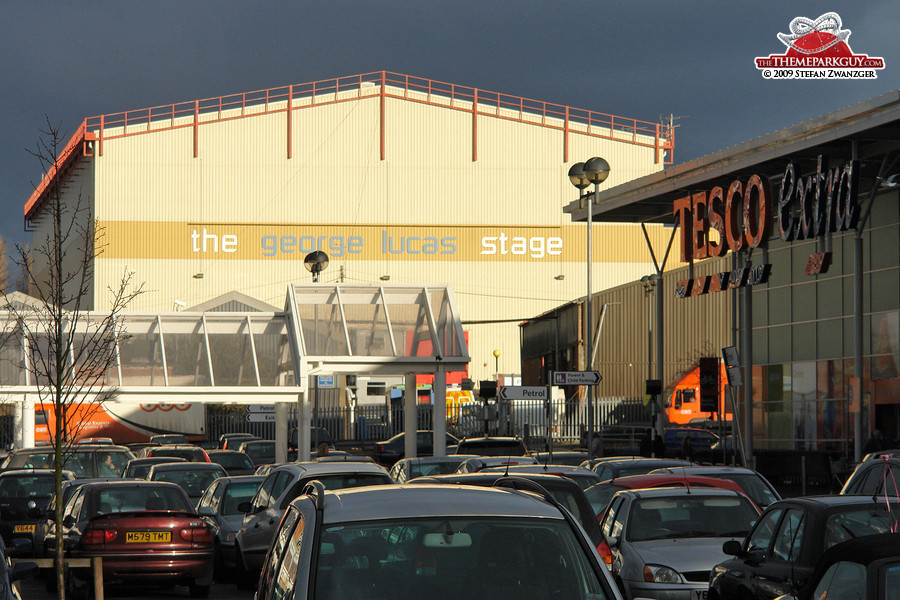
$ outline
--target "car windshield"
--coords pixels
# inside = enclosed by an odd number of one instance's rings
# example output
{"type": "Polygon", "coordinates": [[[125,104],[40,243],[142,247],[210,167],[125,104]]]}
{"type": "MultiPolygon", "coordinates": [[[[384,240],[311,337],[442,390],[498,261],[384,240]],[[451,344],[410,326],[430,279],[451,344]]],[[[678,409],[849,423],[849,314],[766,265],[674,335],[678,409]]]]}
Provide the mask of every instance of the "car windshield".
{"type": "Polygon", "coordinates": [[[198,448],[196,449],[157,449],[149,451],[149,456],[154,457],[173,457],[182,458],[188,461],[198,461],[202,455],[202,450],[198,448]]]}
{"type": "Polygon", "coordinates": [[[99,512],[105,514],[122,512],[153,510],[193,511],[192,507],[186,503],[182,494],[173,489],[161,487],[142,486],[130,487],[119,486],[112,488],[102,489],[97,496],[98,508],[99,512]]]}
{"type": "Polygon", "coordinates": [[[424,464],[413,462],[410,463],[410,479],[415,477],[456,473],[458,466],[456,462],[449,462],[431,463],[424,464]]]}
{"type": "Polygon", "coordinates": [[[634,541],[642,541],[671,538],[722,537],[744,537],[750,530],[758,515],[757,511],[746,497],[730,496],[707,496],[693,494],[689,496],[646,498],[635,501],[629,514],[627,528],[627,539],[634,541]]]}
{"type": "Polygon", "coordinates": [[[336,474],[308,477],[310,481],[314,479],[322,483],[325,488],[330,490],[377,485],[393,483],[388,475],[374,474],[345,473],[347,474],[336,474]]]}
{"type": "Polygon", "coordinates": [[[251,501],[261,482],[236,483],[232,483],[227,487],[222,500],[223,505],[222,514],[227,515],[243,514],[243,511],[238,510],[238,506],[242,503],[251,501]]]}
{"type": "Polygon", "coordinates": [[[0,478],[0,498],[24,498],[28,497],[39,498],[51,498],[54,492],[54,476],[50,474],[48,475],[24,475],[8,476],[0,478]]]}
{"type": "Polygon", "coordinates": [[[607,507],[614,494],[618,491],[623,489],[627,489],[626,487],[607,483],[598,483],[586,489],[585,493],[593,509],[595,514],[599,516],[607,507]]]}
{"type": "Polygon", "coordinates": [[[244,449],[244,452],[251,458],[261,458],[270,456],[274,457],[275,453],[275,446],[273,441],[272,443],[252,444],[247,444],[244,449]]]}
{"type": "Polygon", "coordinates": [[[199,496],[215,480],[223,476],[221,472],[208,470],[201,471],[177,470],[163,470],[154,472],[153,480],[176,483],[186,491],[189,496],[199,496]]]}
{"type": "Polygon", "coordinates": [[[320,599],[375,598],[396,597],[397,582],[402,582],[405,598],[449,597],[471,600],[523,597],[515,590],[528,590],[528,598],[605,598],[601,583],[573,533],[564,522],[541,519],[503,519],[425,518],[385,522],[344,524],[327,527],[322,534],[316,581],[315,597],[320,599]]]}
{"type": "Polygon", "coordinates": [[[232,468],[240,468],[253,469],[253,464],[245,454],[239,453],[224,453],[218,454],[211,455],[211,460],[227,469],[232,468]]]}
{"type": "Polygon", "coordinates": [[[730,473],[716,474],[714,473],[709,475],[710,476],[728,479],[737,483],[746,494],[759,506],[763,508],[779,499],[773,491],[756,475],[752,473],[730,473]]]}
{"type": "Polygon", "coordinates": [[[889,513],[883,501],[866,508],[853,507],[827,517],[825,528],[825,549],[829,548],[835,544],[859,537],[895,531],[896,523],[896,517],[891,513],[897,511],[897,506],[893,505],[889,513]]]}

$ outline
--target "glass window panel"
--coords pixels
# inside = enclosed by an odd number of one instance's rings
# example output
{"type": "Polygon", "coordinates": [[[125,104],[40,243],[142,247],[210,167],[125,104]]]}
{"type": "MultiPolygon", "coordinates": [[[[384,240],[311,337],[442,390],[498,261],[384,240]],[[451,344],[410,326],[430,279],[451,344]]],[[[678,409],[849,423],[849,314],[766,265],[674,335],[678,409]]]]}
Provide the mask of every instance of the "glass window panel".
{"type": "Polygon", "coordinates": [[[900,377],[900,313],[896,312],[873,314],[870,321],[871,325],[872,355],[872,379],[892,379],[900,377]]]}
{"type": "Polygon", "coordinates": [[[189,318],[172,318],[163,320],[162,329],[170,386],[211,386],[205,343],[203,337],[202,321],[198,316],[189,318]]]}
{"type": "Polygon", "coordinates": [[[253,363],[253,350],[245,317],[237,315],[225,317],[206,315],[206,326],[215,383],[216,386],[257,386],[255,370],[253,363]]]}
{"type": "Polygon", "coordinates": [[[390,337],[386,309],[378,289],[366,288],[341,290],[341,294],[353,356],[394,356],[390,337]]]}
{"type": "Polygon", "coordinates": [[[792,328],[792,360],[814,360],[816,348],[816,322],[805,323],[795,324],[792,328]]]}
{"type": "Polygon", "coordinates": [[[816,362],[804,362],[792,364],[792,400],[791,404],[792,410],[793,437],[797,444],[796,449],[814,450],[817,437],[816,406],[816,362]]]}
{"type": "Polygon", "coordinates": [[[126,318],[123,325],[123,333],[120,337],[119,344],[119,352],[122,374],[122,385],[135,386],[164,386],[165,382],[159,332],[156,319],[146,319],[126,318]]]}
{"type": "Polygon", "coordinates": [[[305,354],[309,356],[347,356],[348,352],[341,313],[335,288],[330,286],[319,289],[304,288],[301,294],[297,294],[297,313],[299,317],[305,348],[305,354]]]}
{"type": "Polygon", "coordinates": [[[770,289],[768,303],[768,321],[770,325],[784,324],[790,322],[791,288],[783,287],[783,288],[770,289]]]}
{"type": "Polygon", "coordinates": [[[5,386],[20,386],[26,384],[26,374],[23,361],[22,336],[16,331],[6,331],[2,333],[3,337],[0,341],[0,385],[5,386]]]}
{"type": "Polygon", "coordinates": [[[816,322],[816,338],[817,358],[837,358],[841,356],[843,327],[842,319],[829,319],[816,322]]]}
{"type": "Polygon", "coordinates": [[[833,279],[819,280],[816,285],[817,302],[816,305],[817,311],[816,315],[818,319],[837,318],[843,314],[842,295],[842,279],[832,278],[833,279]]]}
{"type": "Polygon", "coordinates": [[[266,386],[286,386],[295,385],[294,363],[285,316],[276,315],[270,318],[262,319],[255,316],[251,316],[251,328],[255,345],[261,385],[266,386]]]}

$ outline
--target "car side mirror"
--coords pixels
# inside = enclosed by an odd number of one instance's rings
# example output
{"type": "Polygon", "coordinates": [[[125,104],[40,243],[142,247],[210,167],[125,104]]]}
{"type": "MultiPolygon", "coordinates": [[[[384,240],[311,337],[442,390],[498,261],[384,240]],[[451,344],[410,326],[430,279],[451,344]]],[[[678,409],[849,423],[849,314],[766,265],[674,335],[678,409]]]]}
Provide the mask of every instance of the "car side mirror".
{"type": "Polygon", "coordinates": [[[215,517],[215,511],[208,505],[203,506],[199,507],[198,512],[201,516],[206,516],[215,517]]]}
{"type": "Polygon", "coordinates": [[[36,562],[28,561],[21,561],[14,564],[9,574],[9,580],[11,583],[23,579],[37,576],[39,572],[39,567],[36,562]]]}
{"type": "Polygon", "coordinates": [[[606,540],[607,545],[611,548],[614,548],[619,546],[620,540],[618,537],[607,537],[606,540]]]}
{"type": "Polygon", "coordinates": [[[66,517],[65,515],[63,522],[63,526],[67,528],[70,528],[75,525],[76,521],[75,517],[72,515],[67,515],[66,517]]]}
{"type": "Polygon", "coordinates": [[[732,556],[739,556],[742,551],[742,545],[740,541],[734,540],[729,540],[723,543],[722,550],[724,554],[732,556]]]}
{"type": "Polygon", "coordinates": [[[251,503],[249,502],[242,502],[237,505],[237,510],[244,513],[249,513],[251,509],[251,503]]]}

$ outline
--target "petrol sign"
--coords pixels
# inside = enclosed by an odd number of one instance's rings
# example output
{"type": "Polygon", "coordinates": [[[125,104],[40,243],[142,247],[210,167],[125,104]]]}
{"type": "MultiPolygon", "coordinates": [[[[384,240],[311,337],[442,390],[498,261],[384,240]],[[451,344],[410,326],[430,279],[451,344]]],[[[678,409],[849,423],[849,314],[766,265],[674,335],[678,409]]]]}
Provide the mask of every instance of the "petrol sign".
{"type": "Polygon", "coordinates": [[[547,386],[504,386],[499,389],[498,397],[503,400],[522,399],[545,400],[549,400],[549,392],[547,386]]]}

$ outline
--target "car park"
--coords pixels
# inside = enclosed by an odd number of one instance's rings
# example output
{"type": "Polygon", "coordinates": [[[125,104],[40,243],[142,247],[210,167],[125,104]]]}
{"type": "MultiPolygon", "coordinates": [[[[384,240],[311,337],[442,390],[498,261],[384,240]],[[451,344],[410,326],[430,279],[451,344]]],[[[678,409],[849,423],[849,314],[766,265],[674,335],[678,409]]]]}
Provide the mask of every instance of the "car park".
{"type": "Polygon", "coordinates": [[[731,557],[715,567],[710,575],[709,600],[726,600],[732,598],[743,598],[749,600],[772,600],[778,596],[794,592],[804,595],[811,582],[812,572],[825,551],[831,547],[852,538],[888,532],[896,525],[896,515],[900,509],[900,502],[895,498],[888,501],[870,496],[840,496],[834,495],[783,499],[768,506],[743,541],[730,541],[723,545],[723,551],[731,557]]]}
{"type": "Polygon", "coordinates": [[[197,446],[189,444],[175,444],[171,445],[163,445],[146,447],[140,452],[140,457],[178,457],[190,462],[210,462],[209,457],[205,450],[197,446]]]}
{"type": "Polygon", "coordinates": [[[513,475],[508,475],[502,472],[483,471],[476,473],[452,474],[421,477],[408,482],[414,484],[436,483],[458,485],[472,485],[484,487],[490,487],[496,485],[498,481],[512,478],[522,479],[539,484],[551,496],[574,516],[591,540],[592,544],[596,547],[601,543],[602,539],[598,522],[584,493],[578,485],[570,479],[556,475],[539,473],[525,473],[513,475]]]}
{"type": "Polygon", "coordinates": [[[889,456],[885,456],[861,462],[854,470],[841,489],[839,494],[846,495],[862,495],[883,494],[893,497],[900,495],[900,458],[889,456]]]}
{"type": "Polygon", "coordinates": [[[176,463],[164,463],[152,466],[147,476],[147,481],[158,482],[168,482],[178,484],[186,493],[195,506],[203,493],[212,482],[221,477],[226,477],[227,473],[223,467],[215,463],[204,463],[178,462],[176,463]]]}
{"type": "Polygon", "coordinates": [[[271,464],[276,462],[276,449],[274,440],[246,440],[241,442],[237,448],[238,452],[242,452],[248,456],[255,467],[265,464],[271,464]]]}
{"type": "Polygon", "coordinates": [[[601,523],[601,531],[605,543],[600,552],[627,599],[654,598],[660,600],[676,598],[703,598],[709,587],[709,571],[724,559],[723,542],[736,538],[743,539],[759,514],[759,509],[744,495],[733,490],[680,488],[657,488],[619,491],[613,498],[601,523]]]}
{"type": "Polygon", "coordinates": [[[820,559],[803,595],[792,594],[783,596],[782,600],[846,599],[859,600],[896,600],[900,595],[900,533],[886,533],[852,539],[833,546],[820,559]]]}
{"type": "Polygon", "coordinates": [[[687,487],[731,489],[738,492],[746,493],[736,482],[726,479],[687,474],[650,473],[645,475],[637,475],[621,477],[616,479],[598,483],[586,489],[585,493],[595,513],[599,518],[603,515],[613,496],[619,491],[629,489],[643,489],[663,487],[687,487]]]}
{"type": "Polygon", "coordinates": [[[211,462],[221,465],[227,472],[229,476],[240,475],[253,475],[256,467],[249,457],[245,453],[234,450],[225,450],[217,449],[215,450],[208,450],[207,454],[211,462]]]}
{"type": "Polygon", "coordinates": [[[537,464],[536,460],[531,456],[521,455],[523,456],[478,456],[464,460],[459,466],[457,470],[458,473],[468,473],[477,472],[490,467],[494,467],[518,465],[533,465],[537,464]]]}
{"type": "MultiPolygon", "coordinates": [[[[33,548],[33,532],[54,493],[55,483],[55,472],[52,468],[38,470],[13,470],[0,473],[0,538],[8,544],[17,539],[29,540],[29,546],[33,548]]],[[[69,471],[63,471],[63,480],[74,480],[74,475],[69,471]]]]}
{"type": "MultiPolygon", "coordinates": [[[[398,460],[405,457],[405,432],[402,432],[384,441],[375,443],[374,455],[378,463],[387,466],[391,466],[398,460]]],[[[434,432],[430,430],[417,430],[416,435],[416,457],[433,456],[433,438],[434,432]]],[[[446,432],[446,446],[458,445],[459,439],[446,432]]]]}
{"type": "Polygon", "coordinates": [[[402,458],[395,463],[389,472],[393,482],[402,483],[417,477],[455,473],[462,462],[469,458],[475,458],[470,455],[450,455],[441,457],[437,456],[410,458],[402,458]]]}
{"type": "Polygon", "coordinates": [[[456,454],[471,454],[483,456],[523,456],[527,454],[527,449],[523,440],[518,437],[475,437],[461,439],[456,447],[456,454]]]}
{"type": "Polygon", "coordinates": [[[620,597],[586,536],[571,516],[550,497],[505,489],[434,485],[380,486],[327,492],[322,485],[310,484],[308,493],[290,503],[268,556],[256,592],[256,600],[274,600],[282,598],[389,598],[393,599],[432,598],[439,599],[540,598],[616,600],[620,597]]]}
{"type": "Polygon", "coordinates": [[[239,584],[251,583],[256,580],[279,523],[290,502],[300,494],[307,483],[315,479],[329,489],[338,489],[383,484],[393,484],[385,468],[373,463],[357,462],[302,462],[280,465],[271,471],[249,502],[243,503],[238,507],[245,515],[235,539],[236,571],[239,584]]]}
{"type": "Polygon", "coordinates": [[[129,460],[123,473],[123,477],[130,478],[136,478],[145,479],[152,466],[158,464],[176,462],[187,462],[185,458],[177,457],[145,457],[129,460]]]}
{"type": "Polygon", "coordinates": [[[250,501],[265,478],[261,476],[249,475],[251,476],[230,476],[217,479],[205,491],[197,506],[198,512],[210,526],[214,543],[214,577],[218,580],[228,579],[227,574],[233,570],[235,563],[234,544],[235,536],[242,523],[244,513],[237,508],[243,503],[250,501]]]}
{"type": "Polygon", "coordinates": [[[694,465],[681,467],[669,467],[652,471],[652,474],[661,473],[691,475],[697,475],[725,479],[735,482],[761,508],[765,508],[772,503],[782,498],[775,487],[763,476],[755,470],[743,467],[720,465],[694,465]]]}
{"type": "MultiPolygon", "coordinates": [[[[123,472],[126,465],[134,456],[127,447],[107,444],[91,445],[77,445],[65,455],[63,468],[72,472],[76,478],[88,478],[108,476],[104,465],[107,456],[119,475],[123,472]]],[[[10,452],[0,467],[0,472],[15,469],[54,469],[55,449],[51,446],[39,446],[37,447],[21,449],[10,452]]]]}
{"type": "Polygon", "coordinates": [[[583,490],[601,481],[596,473],[582,467],[566,465],[553,465],[540,464],[536,465],[515,465],[488,467],[483,471],[502,471],[510,475],[539,474],[546,474],[562,476],[567,478],[573,481],[583,490]]]}
{"type": "MultiPolygon", "coordinates": [[[[114,481],[85,483],[79,487],[66,505],[63,524],[67,556],[71,558],[102,558],[103,586],[139,585],[188,585],[191,597],[205,597],[209,594],[213,564],[213,544],[209,525],[198,516],[185,492],[175,484],[131,479],[114,481]]],[[[71,567],[67,579],[67,598],[85,598],[93,587],[91,567],[71,567]]],[[[48,532],[47,546],[51,554],[55,553],[55,529],[48,532]]]]}
{"type": "Polygon", "coordinates": [[[623,457],[590,462],[581,466],[589,468],[598,474],[603,481],[614,479],[625,476],[646,474],[657,469],[672,467],[684,467],[694,464],[688,461],[678,459],[664,458],[623,457]]]}

